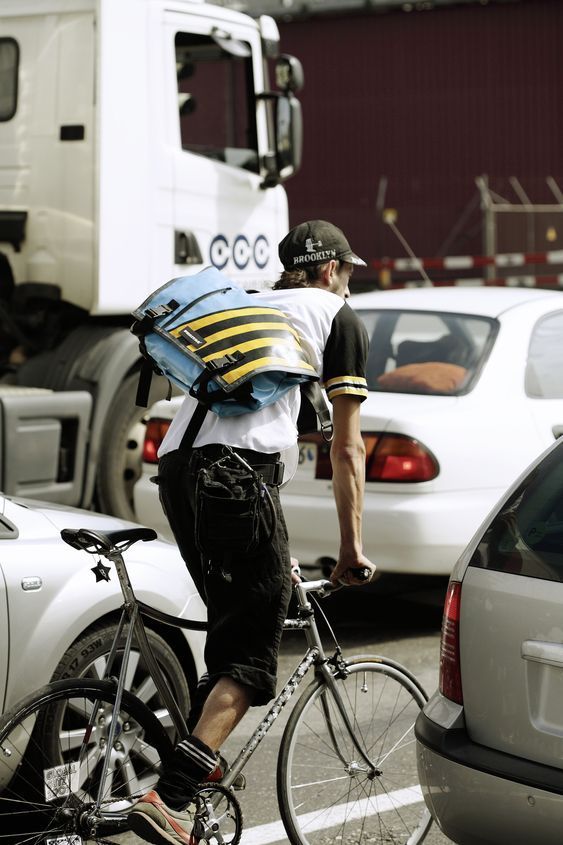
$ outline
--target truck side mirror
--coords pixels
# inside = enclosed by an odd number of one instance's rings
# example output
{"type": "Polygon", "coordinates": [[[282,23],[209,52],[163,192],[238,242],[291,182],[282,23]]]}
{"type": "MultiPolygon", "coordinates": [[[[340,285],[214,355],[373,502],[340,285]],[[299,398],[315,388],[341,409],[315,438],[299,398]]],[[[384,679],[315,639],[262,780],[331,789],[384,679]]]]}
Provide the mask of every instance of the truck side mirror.
{"type": "Polygon", "coordinates": [[[289,91],[278,97],[275,101],[276,153],[277,171],[281,182],[295,174],[301,165],[303,131],[301,105],[299,100],[289,91]]]}
{"type": "Polygon", "coordinates": [[[294,93],[301,90],[304,84],[304,74],[302,64],[296,57],[286,54],[282,54],[276,63],[275,70],[277,87],[286,92],[290,91],[294,93]]]}
{"type": "Polygon", "coordinates": [[[262,188],[273,187],[295,174],[301,166],[303,129],[301,105],[294,93],[302,88],[304,83],[304,75],[301,62],[292,56],[283,53],[275,63],[276,86],[281,89],[282,93],[268,91],[257,95],[258,99],[263,99],[269,103],[270,114],[273,118],[274,149],[269,151],[263,158],[262,165],[264,178],[262,188]]]}

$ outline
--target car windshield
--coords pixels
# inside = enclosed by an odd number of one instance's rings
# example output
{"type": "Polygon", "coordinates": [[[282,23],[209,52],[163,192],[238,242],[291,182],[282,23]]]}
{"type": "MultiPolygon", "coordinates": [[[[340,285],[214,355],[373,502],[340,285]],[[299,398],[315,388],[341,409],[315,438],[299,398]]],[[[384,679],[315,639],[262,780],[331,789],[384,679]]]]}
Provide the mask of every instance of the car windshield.
{"type": "Polygon", "coordinates": [[[471,315],[421,311],[377,310],[357,311],[369,334],[370,342],[367,370],[368,387],[369,391],[442,395],[457,395],[469,392],[475,384],[496,336],[498,325],[494,319],[471,315]]]}

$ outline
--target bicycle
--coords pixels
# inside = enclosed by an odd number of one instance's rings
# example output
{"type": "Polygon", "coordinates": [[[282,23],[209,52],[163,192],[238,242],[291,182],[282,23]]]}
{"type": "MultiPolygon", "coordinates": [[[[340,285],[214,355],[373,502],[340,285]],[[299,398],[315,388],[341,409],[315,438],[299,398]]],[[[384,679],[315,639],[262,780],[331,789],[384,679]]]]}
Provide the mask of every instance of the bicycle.
{"type": "MultiPolygon", "coordinates": [[[[51,683],[20,701],[0,719],[0,845],[82,845],[87,842],[113,845],[128,828],[127,813],[133,802],[155,784],[161,762],[166,761],[176,742],[187,735],[186,723],[151,649],[142,617],[148,617],[171,626],[201,629],[204,623],[172,617],[136,600],[122,554],[135,542],[155,539],[155,531],[141,527],[105,533],[65,529],[60,534],[72,547],[97,555],[96,580],[109,577],[109,568],[101,563],[104,556],[115,568],[124,598],[104,680],[68,679],[51,683]],[[147,665],[165,707],[156,714],[126,688],[133,640],[147,665]]],[[[293,707],[281,740],[277,766],[277,788],[280,814],[291,845],[317,845],[337,841],[347,845],[379,843],[415,845],[423,840],[432,822],[417,784],[413,724],[427,697],[420,683],[405,667],[382,656],[362,655],[345,658],[323,613],[336,647],[330,657],[325,654],[310,597],[325,597],[336,588],[324,579],[294,585],[298,614],[285,622],[285,629],[303,631],[308,645],[304,656],[232,764],[224,766],[221,781],[203,784],[196,797],[197,807],[194,833],[203,844],[238,845],[243,830],[242,811],[234,791],[242,786],[242,770],[312,666],[315,676],[293,707]]]]}

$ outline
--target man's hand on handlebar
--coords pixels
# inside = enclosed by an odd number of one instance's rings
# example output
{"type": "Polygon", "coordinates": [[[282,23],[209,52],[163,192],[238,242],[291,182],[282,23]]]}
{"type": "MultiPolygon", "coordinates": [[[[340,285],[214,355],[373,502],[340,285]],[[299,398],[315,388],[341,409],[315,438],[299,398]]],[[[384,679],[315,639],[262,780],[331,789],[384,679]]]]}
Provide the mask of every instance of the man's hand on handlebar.
{"type": "Polygon", "coordinates": [[[301,574],[299,565],[299,561],[295,558],[291,556],[291,578],[292,584],[296,584],[301,582],[301,574]]]}
{"type": "Polygon", "coordinates": [[[376,571],[376,566],[366,557],[362,554],[351,556],[345,556],[341,554],[339,558],[338,562],[330,576],[330,580],[333,584],[341,586],[356,586],[373,582],[379,575],[376,571]]]}

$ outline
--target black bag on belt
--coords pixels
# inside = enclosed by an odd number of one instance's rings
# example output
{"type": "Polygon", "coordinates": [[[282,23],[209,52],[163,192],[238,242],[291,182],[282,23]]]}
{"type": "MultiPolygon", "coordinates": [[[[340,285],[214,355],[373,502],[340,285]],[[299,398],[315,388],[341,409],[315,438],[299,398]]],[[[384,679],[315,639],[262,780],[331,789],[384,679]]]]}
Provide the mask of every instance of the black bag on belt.
{"type": "Polygon", "coordinates": [[[206,559],[226,563],[234,552],[238,555],[252,554],[261,544],[271,541],[275,527],[275,510],[267,487],[261,475],[229,447],[225,447],[226,455],[199,470],[196,487],[196,504],[195,537],[197,546],[206,559]],[[261,526],[265,520],[269,527],[268,537],[261,536],[261,526]]]}

